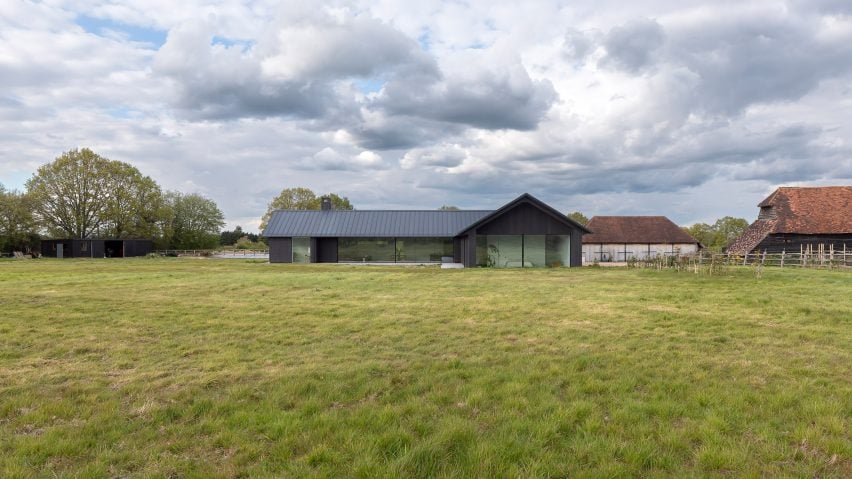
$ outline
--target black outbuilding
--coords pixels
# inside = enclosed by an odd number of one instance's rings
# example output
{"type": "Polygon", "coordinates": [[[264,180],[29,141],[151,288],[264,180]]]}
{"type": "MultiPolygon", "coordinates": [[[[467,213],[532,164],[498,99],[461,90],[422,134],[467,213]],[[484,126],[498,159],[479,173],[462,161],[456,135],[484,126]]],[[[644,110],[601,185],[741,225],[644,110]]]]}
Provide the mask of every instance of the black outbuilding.
{"type": "Polygon", "coordinates": [[[146,256],[153,250],[153,241],[143,239],[50,239],[41,241],[41,253],[43,257],[64,258],[116,258],[146,256]]]}
{"type": "Polygon", "coordinates": [[[356,262],[361,263],[461,263],[468,267],[484,266],[495,267],[529,267],[582,266],[581,239],[587,229],[531,195],[524,194],[497,210],[466,210],[454,211],[432,210],[360,210],[344,211],[331,209],[329,202],[323,202],[323,209],[310,211],[281,210],[274,212],[263,235],[267,238],[270,248],[270,263],[356,262]]]}

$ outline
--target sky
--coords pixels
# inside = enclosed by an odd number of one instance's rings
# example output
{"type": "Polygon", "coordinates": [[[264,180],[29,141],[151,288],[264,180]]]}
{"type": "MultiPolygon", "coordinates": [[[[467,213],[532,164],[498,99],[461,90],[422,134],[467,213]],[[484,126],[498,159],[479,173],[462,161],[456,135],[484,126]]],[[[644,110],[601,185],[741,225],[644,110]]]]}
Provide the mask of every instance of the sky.
{"type": "Polygon", "coordinates": [[[847,0],[697,1],[682,0],[474,1],[385,0],[351,1],[42,0],[38,1],[0,0],[0,183],[19,190],[36,169],[69,149],[87,147],[110,159],[131,163],[166,189],[202,194],[217,202],[228,222],[254,232],[269,202],[283,188],[301,186],[347,196],[356,207],[429,209],[447,205],[476,209],[496,208],[527,191],[564,212],[579,210],[588,215],[666,215],[682,226],[730,215],[754,220],[758,202],[780,185],[852,185],[852,2],[847,0]]]}

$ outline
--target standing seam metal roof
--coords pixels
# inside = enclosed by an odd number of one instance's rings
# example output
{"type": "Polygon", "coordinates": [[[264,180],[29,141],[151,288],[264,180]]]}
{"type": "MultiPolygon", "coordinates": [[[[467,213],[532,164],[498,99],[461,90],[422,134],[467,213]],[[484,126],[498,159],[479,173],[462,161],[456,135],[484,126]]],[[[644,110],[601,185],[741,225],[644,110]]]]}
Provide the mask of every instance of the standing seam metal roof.
{"type": "Polygon", "coordinates": [[[451,211],[429,210],[276,210],[263,233],[264,237],[452,237],[494,211],[488,210],[471,210],[451,211]]]}

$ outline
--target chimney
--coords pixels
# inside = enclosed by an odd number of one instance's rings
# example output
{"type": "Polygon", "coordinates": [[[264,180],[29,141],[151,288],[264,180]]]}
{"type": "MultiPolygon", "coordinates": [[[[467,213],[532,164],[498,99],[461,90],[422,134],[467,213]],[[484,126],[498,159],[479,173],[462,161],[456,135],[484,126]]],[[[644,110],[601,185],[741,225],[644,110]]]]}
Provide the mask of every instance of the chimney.
{"type": "Polygon", "coordinates": [[[327,196],[323,196],[322,198],[321,196],[321,210],[324,211],[328,211],[332,210],[332,205],[331,198],[327,196]]]}

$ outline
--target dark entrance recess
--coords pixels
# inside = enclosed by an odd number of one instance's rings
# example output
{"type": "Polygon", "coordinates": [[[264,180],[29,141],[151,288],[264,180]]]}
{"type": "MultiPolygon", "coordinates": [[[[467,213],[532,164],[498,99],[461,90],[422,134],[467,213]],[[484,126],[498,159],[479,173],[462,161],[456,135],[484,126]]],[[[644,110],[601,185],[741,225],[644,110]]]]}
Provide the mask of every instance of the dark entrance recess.
{"type": "Polygon", "coordinates": [[[110,258],[124,258],[124,241],[104,241],[104,251],[105,257],[110,258]]]}
{"type": "Polygon", "coordinates": [[[317,238],[317,262],[322,263],[334,263],[338,262],[338,242],[337,238],[317,238]]]}

